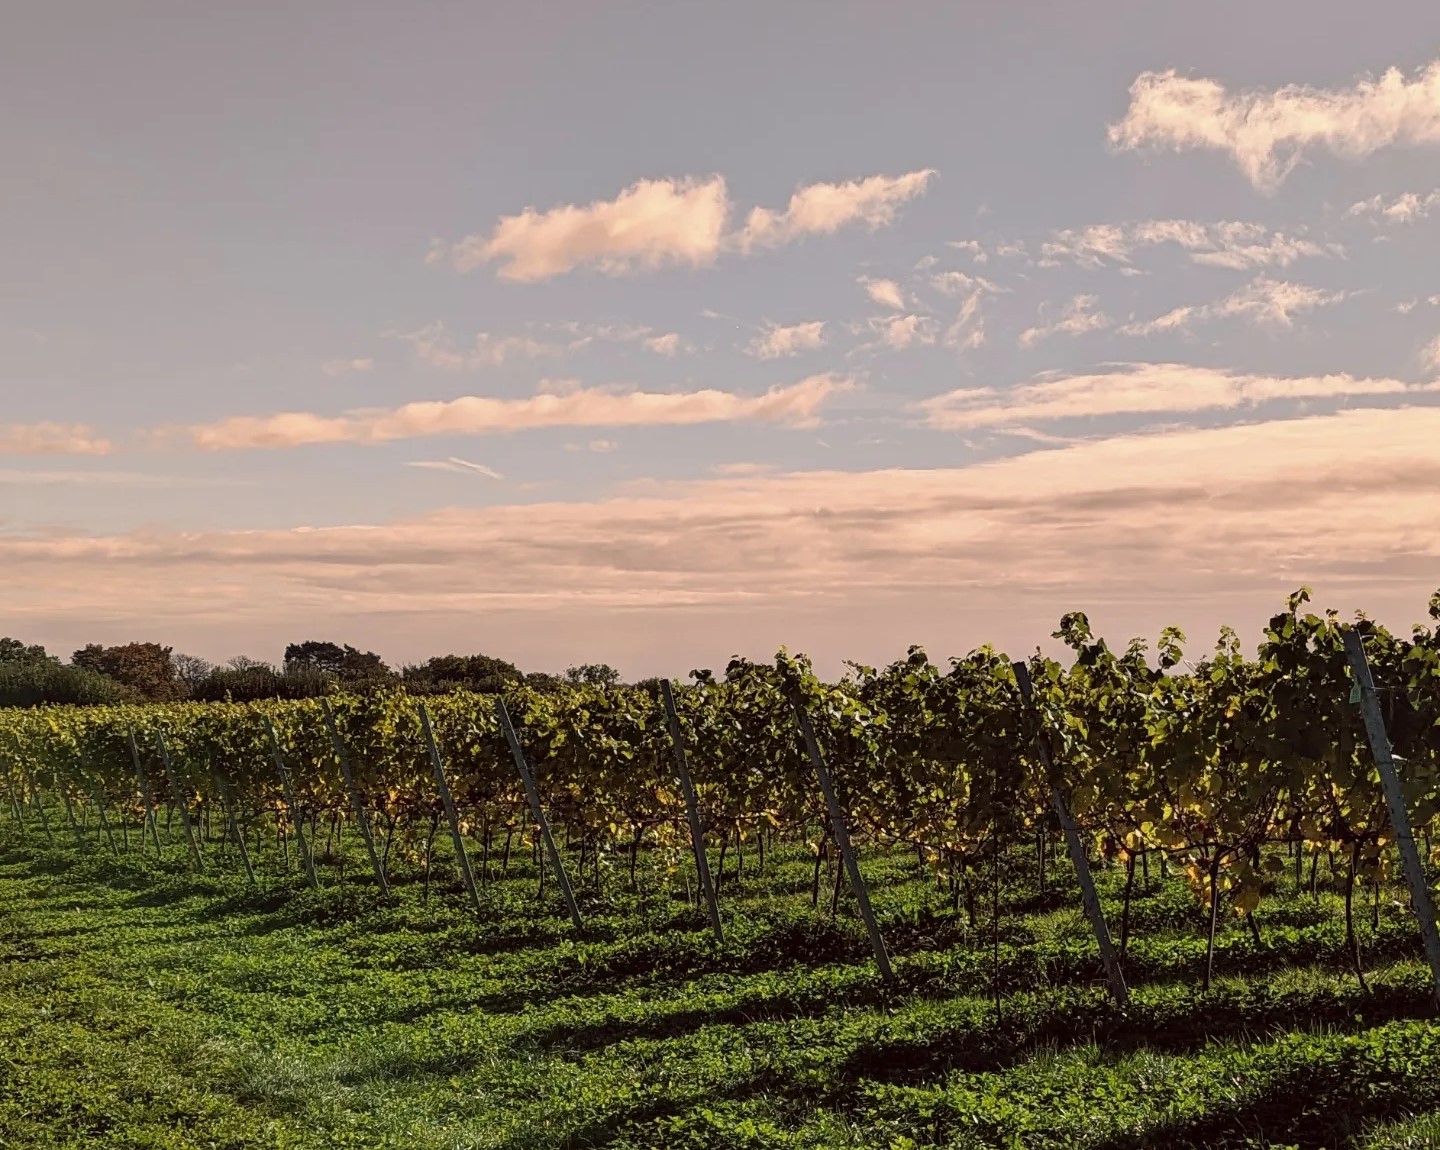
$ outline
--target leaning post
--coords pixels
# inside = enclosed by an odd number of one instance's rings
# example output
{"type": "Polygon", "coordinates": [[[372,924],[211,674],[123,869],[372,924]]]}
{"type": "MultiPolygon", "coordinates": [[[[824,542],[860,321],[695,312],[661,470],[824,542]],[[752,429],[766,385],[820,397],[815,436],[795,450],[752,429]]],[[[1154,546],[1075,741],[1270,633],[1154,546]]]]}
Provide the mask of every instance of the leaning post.
{"type": "Polygon", "coordinates": [[[422,702],[419,706],[419,714],[441,797],[451,832],[452,840],[465,885],[477,915],[481,914],[482,906],[478,889],[464,844],[456,808],[446,780],[441,758],[427,710],[422,702]]]}
{"type": "Polygon", "coordinates": [[[303,823],[296,805],[289,773],[286,767],[276,731],[271,720],[266,715],[264,723],[272,751],[272,757],[281,781],[289,818],[295,830],[297,840],[306,869],[309,885],[313,888],[318,888],[318,878],[309,844],[304,834],[303,823]]]}
{"type": "Polygon", "coordinates": [[[1127,1006],[1129,993],[1099,900],[1086,853],[1073,818],[1055,780],[1055,771],[1047,740],[1038,724],[1038,714],[1033,706],[1033,687],[1027,665],[1015,661],[1012,665],[1025,705],[1037,714],[1036,751],[1046,776],[1052,804],[1062,829],[1074,869],[1082,891],[1082,901],[1101,955],[1111,993],[1120,1007],[1127,1006]]]}
{"type": "Polygon", "coordinates": [[[204,870],[187,803],[179,790],[171,759],[162,734],[157,730],[156,736],[159,753],[165,769],[170,790],[178,805],[190,855],[197,872],[204,870]]]}
{"type": "Polygon", "coordinates": [[[808,711],[797,696],[791,702],[813,766],[816,772],[829,815],[833,834],[870,940],[877,964],[884,981],[893,982],[894,975],[869,898],[867,887],[850,840],[844,814],[836,794],[831,776],[823,758],[808,711]]]}
{"type": "Polygon", "coordinates": [[[526,789],[533,816],[539,827],[545,847],[575,929],[579,931],[584,928],[575,897],[542,805],[537,785],[527,763],[502,696],[496,694],[496,710],[516,765],[526,789]]]}
{"type": "Polygon", "coordinates": [[[324,717],[328,728],[334,751],[339,761],[351,804],[379,887],[383,895],[390,896],[389,885],[375,845],[369,820],[355,783],[347,749],[341,737],[327,698],[321,698],[324,717]]]}
{"type": "Polygon", "coordinates": [[[1440,1006],[1440,934],[1422,863],[1416,845],[1388,734],[1379,705],[1377,692],[1364,650],[1362,638],[1353,628],[1345,627],[1342,632],[1346,653],[1359,691],[1362,713],[1373,756],[1379,772],[1390,818],[1395,835],[1415,911],[1419,919],[1424,947],[1432,975],[1436,1003],[1440,1006]]]}
{"type": "Polygon", "coordinates": [[[687,816],[700,885],[705,898],[712,927],[717,940],[723,943],[724,936],[717,898],[710,871],[695,789],[688,766],[670,679],[662,679],[660,684],[674,756],[676,770],[686,806],[687,816]]]}

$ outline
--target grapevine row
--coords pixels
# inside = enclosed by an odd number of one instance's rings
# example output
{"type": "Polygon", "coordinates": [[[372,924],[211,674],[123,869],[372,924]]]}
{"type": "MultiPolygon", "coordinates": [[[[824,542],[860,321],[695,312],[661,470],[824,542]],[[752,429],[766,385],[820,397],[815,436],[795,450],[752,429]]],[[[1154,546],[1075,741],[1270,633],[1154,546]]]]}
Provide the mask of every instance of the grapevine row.
{"type": "MultiPolygon", "coordinates": [[[[673,691],[702,834],[714,844],[806,836],[822,850],[829,826],[792,707],[803,705],[834,775],[852,835],[867,846],[907,850],[957,888],[998,849],[1035,841],[1053,823],[1052,784],[1076,820],[1090,850],[1133,869],[1135,858],[1162,856],[1185,872],[1202,901],[1250,915],[1282,859],[1265,846],[1328,851],[1345,859],[1352,881],[1387,881],[1395,868],[1394,834],[1359,710],[1342,634],[1346,625],[1363,639],[1416,834],[1429,846],[1440,806],[1440,592],[1430,601],[1430,623],[1401,638],[1363,617],[1343,626],[1335,613],[1312,614],[1303,589],[1270,622],[1256,655],[1247,657],[1229,630],[1203,659],[1185,662],[1178,630],[1163,631],[1153,660],[1139,640],[1118,652],[1093,634],[1083,613],[1066,614],[1057,633],[1073,653],[1068,667],[1037,654],[1026,663],[1036,694],[1027,706],[1010,659],[987,646],[939,666],[918,647],[884,669],[854,665],[841,683],[822,683],[804,658],[781,651],[773,665],[734,660],[721,681],[704,674],[673,691]]],[[[345,753],[361,807],[384,833],[386,855],[397,825],[438,825],[443,803],[416,700],[399,691],[263,704],[165,704],[0,712],[0,775],[15,813],[42,795],[143,817],[147,802],[189,813],[211,808],[300,825],[354,812],[338,754],[345,753]],[[275,768],[277,744],[291,793],[275,768]]],[[[577,686],[556,694],[515,686],[503,696],[548,819],[583,852],[624,846],[632,863],[641,847],[682,854],[690,840],[669,726],[656,688],[577,686]]],[[[424,700],[462,829],[489,842],[493,828],[531,833],[526,791],[490,696],[457,694],[424,700]]]]}

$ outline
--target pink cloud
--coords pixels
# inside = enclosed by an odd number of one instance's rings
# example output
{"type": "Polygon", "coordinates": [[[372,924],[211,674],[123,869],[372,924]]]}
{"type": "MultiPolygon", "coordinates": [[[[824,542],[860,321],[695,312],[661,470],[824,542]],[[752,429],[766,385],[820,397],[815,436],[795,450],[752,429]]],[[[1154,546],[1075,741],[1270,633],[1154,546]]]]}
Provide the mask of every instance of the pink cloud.
{"type": "Polygon", "coordinates": [[[111,452],[112,444],[86,425],[51,422],[40,422],[31,424],[0,424],[0,454],[23,455],[103,455],[111,452]]]}
{"type": "Polygon", "coordinates": [[[1181,150],[1202,148],[1227,152],[1255,187],[1273,192],[1311,149],[1322,148],[1341,158],[1362,159],[1380,149],[1399,144],[1432,144],[1440,142],[1440,61],[1434,61],[1409,80],[1399,69],[1391,68],[1377,80],[1363,78],[1347,89],[1324,89],[1292,84],[1270,91],[1232,93],[1216,80],[1184,77],[1173,70],[1141,73],[1130,89],[1131,104],[1124,118],[1109,128],[1109,142],[1120,151],[1152,145],[1181,150]]]}
{"type": "Polygon", "coordinates": [[[453,635],[456,619],[484,617],[488,643],[502,619],[519,655],[564,649],[565,636],[599,634],[618,610],[660,661],[712,655],[721,660],[747,642],[812,642],[837,657],[900,652],[953,608],[968,611],[964,631],[946,630],[946,655],[990,639],[1034,642],[1065,608],[1107,609],[1127,638],[1143,620],[1190,622],[1202,602],[1209,620],[1228,603],[1256,615],[1302,581],[1342,591],[1357,605],[1411,602],[1418,617],[1440,565],[1440,406],[1357,410],[1323,416],[1084,441],[961,468],[732,474],[715,479],[647,484],[635,491],[597,500],[449,510],[391,523],[283,530],[81,536],[56,533],[0,536],[9,616],[29,633],[76,627],[180,637],[191,634],[271,634],[278,645],[298,622],[344,625],[382,647],[413,644],[416,625],[453,635]]]}
{"type": "Polygon", "coordinates": [[[823,373],[752,396],[712,389],[671,393],[607,390],[550,380],[549,390],[522,400],[467,396],[449,401],[414,402],[394,409],[360,409],[334,417],[301,411],[261,417],[232,417],[215,423],[168,430],[161,435],[179,435],[201,450],[237,450],[294,447],[311,444],[344,443],[371,444],[426,436],[495,434],[542,427],[675,425],[743,421],[779,422],[799,426],[813,425],[825,400],[852,385],[848,381],[823,373]]]}
{"type": "MultiPolygon", "coordinates": [[[[955,430],[1023,426],[1028,423],[1129,414],[1191,414],[1202,411],[1229,410],[1277,400],[1314,400],[1369,396],[1425,397],[1440,391],[1436,385],[1413,385],[1390,379],[1360,379],[1342,374],[1303,378],[1290,378],[1249,375],[1174,363],[1113,364],[1103,373],[1043,377],[1036,382],[1002,390],[989,387],[963,388],[919,402],[916,406],[932,427],[955,430]]],[[[1440,416],[1440,410],[1427,408],[1425,412],[1440,416]]],[[[1287,428],[1291,425],[1282,423],[1269,426],[1287,428]]]]}
{"type": "Polygon", "coordinates": [[[851,224],[860,223],[873,229],[892,223],[901,205],[923,193],[935,172],[927,168],[895,177],[879,175],[838,184],[817,183],[798,189],[792,196],[786,208],[781,212],[759,207],[752,209],[737,240],[742,250],[748,251],[758,247],[773,247],[810,234],[829,234],[851,224]]]}
{"type": "Polygon", "coordinates": [[[595,201],[587,205],[564,205],[542,212],[529,208],[518,215],[502,217],[491,234],[466,236],[448,252],[455,269],[465,273],[492,261],[501,260],[500,278],[524,282],[544,280],[588,264],[610,276],[674,264],[697,266],[712,263],[718,253],[729,209],[725,180],[718,175],[703,179],[640,179],[611,201],[595,201]]]}

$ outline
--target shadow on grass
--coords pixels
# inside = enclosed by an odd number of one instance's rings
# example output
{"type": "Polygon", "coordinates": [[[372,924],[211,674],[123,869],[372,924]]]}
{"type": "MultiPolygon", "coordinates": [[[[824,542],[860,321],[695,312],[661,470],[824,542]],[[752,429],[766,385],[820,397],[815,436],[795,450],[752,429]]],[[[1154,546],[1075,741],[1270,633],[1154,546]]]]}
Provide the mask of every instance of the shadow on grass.
{"type": "Polygon", "coordinates": [[[1123,1013],[1103,997],[1073,995],[1003,1002],[1000,1022],[978,1010],[969,1017],[927,1026],[923,1015],[917,1019],[913,1034],[896,1034],[858,1047],[843,1063],[838,1079],[849,1084],[864,1079],[913,1085],[938,1080],[956,1071],[975,1073],[1007,1070],[1028,1060],[1040,1050],[1058,1050],[1093,1045],[1116,1057],[1144,1049],[1171,1054],[1191,1053],[1215,1041],[1268,1039],[1295,1031],[1357,1032],[1387,1022],[1433,1014],[1428,986],[1417,982],[1383,985],[1366,995],[1357,986],[1277,993],[1265,987],[1225,987],[1204,996],[1181,988],[1135,1003],[1123,1013]]]}
{"type": "Polygon", "coordinates": [[[1367,1046],[1368,1035],[1360,1035],[1350,1042],[1303,1060],[1269,1077],[1261,1090],[1220,1103],[1194,1118],[1101,1142],[1095,1150],[1144,1150],[1159,1145],[1197,1150],[1270,1146],[1317,1150],[1358,1145],[1363,1134],[1377,1123],[1403,1118],[1440,1105],[1440,1075],[1435,1074],[1435,1056],[1388,1058],[1367,1046]]]}

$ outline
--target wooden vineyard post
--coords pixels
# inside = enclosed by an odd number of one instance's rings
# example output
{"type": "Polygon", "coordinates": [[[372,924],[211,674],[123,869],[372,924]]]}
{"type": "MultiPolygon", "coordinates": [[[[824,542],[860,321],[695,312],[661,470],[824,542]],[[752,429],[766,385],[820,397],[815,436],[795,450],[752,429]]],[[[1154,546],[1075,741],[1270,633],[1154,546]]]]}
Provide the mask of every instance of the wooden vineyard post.
{"type": "Polygon", "coordinates": [[[426,707],[421,702],[419,709],[423,729],[442,801],[450,828],[453,842],[465,885],[477,915],[481,913],[482,907],[478,889],[464,844],[457,812],[444,773],[442,762],[426,707]]]}
{"type": "MultiPolygon", "coordinates": [[[[145,809],[145,821],[150,828],[157,852],[157,858],[162,856],[162,850],[152,795],[132,730],[127,732],[129,746],[140,787],[145,809]]],[[[144,828],[142,823],[141,841],[141,852],[143,855],[144,828]]]]}
{"type": "Polygon", "coordinates": [[[79,825],[75,817],[73,805],[67,787],[57,779],[57,785],[62,797],[70,826],[78,848],[84,850],[85,842],[79,825]]]}
{"type": "Polygon", "coordinates": [[[303,821],[299,816],[289,774],[284,762],[284,758],[274,726],[267,715],[264,722],[272,751],[272,757],[281,781],[289,819],[295,830],[296,837],[305,866],[309,885],[313,888],[318,888],[318,878],[309,844],[304,834],[303,821]]]}
{"type": "Polygon", "coordinates": [[[836,795],[832,779],[823,759],[808,711],[799,699],[791,699],[792,706],[820,785],[828,811],[833,835],[869,937],[882,978],[886,983],[894,981],[893,972],[868,895],[868,889],[861,873],[848,833],[843,811],[836,795]]]}
{"type": "MultiPolygon", "coordinates": [[[[1120,1007],[1128,1005],[1129,993],[1098,897],[1086,854],[1075,822],[1056,784],[1053,764],[1044,732],[1036,728],[1036,749],[1049,786],[1051,801],[1062,829],[1074,869],[1082,891],[1082,900],[1098,946],[1111,992],[1120,1007]]],[[[1033,708],[1033,689],[1027,665],[1016,661],[1012,666],[1027,707],[1033,708]]]]}
{"type": "Polygon", "coordinates": [[[347,751],[336,724],[328,700],[322,697],[322,707],[334,750],[338,758],[353,810],[378,884],[382,894],[389,897],[390,889],[374,841],[370,823],[356,787],[347,751]]]}
{"type": "Polygon", "coordinates": [[[21,768],[25,783],[36,811],[39,817],[48,842],[53,844],[54,838],[44,806],[43,796],[38,785],[31,774],[22,763],[21,768]]]}
{"type": "Polygon", "coordinates": [[[214,781],[221,798],[229,832],[237,844],[248,879],[252,886],[258,886],[257,879],[249,853],[245,837],[237,816],[234,796],[227,783],[218,770],[213,770],[213,761],[212,768],[214,781]]]}
{"type": "Polygon", "coordinates": [[[113,854],[118,858],[120,852],[108,822],[104,809],[105,794],[103,784],[97,782],[93,789],[93,799],[97,806],[99,826],[106,837],[113,854]]]}
{"type": "Polygon", "coordinates": [[[1380,774],[1388,810],[1411,894],[1413,906],[1419,920],[1425,951],[1432,973],[1436,1002],[1440,1005],[1440,936],[1424,870],[1415,842],[1388,735],[1379,706],[1378,697],[1360,635],[1348,626],[1342,633],[1347,655],[1359,691],[1361,708],[1373,756],[1380,774]]]}
{"type": "Polygon", "coordinates": [[[502,696],[496,695],[496,710],[517,768],[526,789],[533,816],[540,830],[545,847],[575,929],[579,931],[583,929],[583,924],[570,882],[566,873],[547,818],[544,812],[537,785],[527,763],[512,722],[502,696]]]}
{"type": "MultiPolygon", "coordinates": [[[[5,767],[5,777],[7,797],[12,811],[12,816],[17,828],[17,834],[23,840],[25,836],[24,818],[21,804],[14,793],[16,785],[8,761],[5,767]]],[[[24,795],[22,786],[21,799],[24,795]]]]}
{"type": "Polygon", "coordinates": [[[158,751],[165,769],[168,783],[179,809],[191,859],[197,871],[203,871],[203,865],[188,806],[178,787],[171,760],[162,733],[157,731],[156,735],[158,751]]]}
{"type": "Polygon", "coordinates": [[[674,754],[676,771],[685,801],[690,832],[699,881],[705,897],[712,927],[718,941],[724,943],[724,935],[717,898],[709,868],[695,789],[688,769],[682,735],[670,679],[661,679],[661,688],[674,754]]]}

